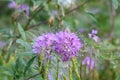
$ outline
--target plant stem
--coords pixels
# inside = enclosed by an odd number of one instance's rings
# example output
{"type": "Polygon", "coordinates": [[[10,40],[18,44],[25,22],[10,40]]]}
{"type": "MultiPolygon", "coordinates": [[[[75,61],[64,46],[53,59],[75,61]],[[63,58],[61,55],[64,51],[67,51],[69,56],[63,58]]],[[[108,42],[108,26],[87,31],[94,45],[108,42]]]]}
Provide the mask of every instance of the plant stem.
{"type": "Polygon", "coordinates": [[[86,80],[86,66],[85,64],[84,71],[84,80],[86,80]]]}
{"type": "Polygon", "coordinates": [[[109,40],[111,41],[113,37],[113,32],[115,28],[115,24],[116,12],[114,7],[112,3],[112,1],[108,0],[107,3],[110,15],[110,27],[109,40]]]}
{"type": "Polygon", "coordinates": [[[57,74],[56,80],[60,80],[58,79],[59,77],[59,60],[57,60],[57,70],[56,74],[57,74]]]}
{"type": "Polygon", "coordinates": [[[89,0],[84,1],[82,4],[81,4],[70,10],[64,13],[67,14],[68,14],[80,8],[80,7],[85,5],[89,0]]]}
{"type": "MultiPolygon", "coordinates": [[[[79,9],[79,7],[83,6],[90,0],[86,0],[86,1],[72,9],[66,12],[65,11],[65,15],[66,15],[78,9],[79,9]]],[[[40,22],[34,25],[32,25],[28,27],[27,28],[28,24],[26,27],[27,30],[31,29],[40,25],[45,24],[49,21],[47,20],[40,22]]],[[[59,15],[59,17],[62,17],[62,15],[59,15]]]]}
{"type": "MultiPolygon", "coordinates": [[[[26,31],[27,29],[27,28],[29,25],[31,21],[40,11],[44,9],[44,5],[41,6],[40,4],[39,7],[35,10],[37,10],[28,20],[24,28],[26,31]]],[[[48,3],[52,0],[47,0],[46,3],[48,3]]]]}
{"type": "MultiPolygon", "coordinates": [[[[82,80],[82,62],[80,62],[80,76],[81,80],[82,80]]],[[[81,57],[80,60],[82,61],[81,57]]]]}

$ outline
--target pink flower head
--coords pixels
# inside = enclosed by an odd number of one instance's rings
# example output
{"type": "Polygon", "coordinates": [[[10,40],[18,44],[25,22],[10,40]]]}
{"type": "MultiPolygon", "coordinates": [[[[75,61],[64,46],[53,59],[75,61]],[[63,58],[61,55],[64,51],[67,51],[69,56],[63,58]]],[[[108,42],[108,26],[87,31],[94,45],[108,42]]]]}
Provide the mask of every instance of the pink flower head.
{"type": "Polygon", "coordinates": [[[4,48],[2,47],[6,46],[6,42],[1,42],[0,40],[0,48],[4,48]]]}
{"type": "Polygon", "coordinates": [[[56,33],[56,37],[57,39],[54,44],[54,48],[55,52],[61,56],[62,60],[63,61],[67,61],[71,58],[75,56],[77,56],[79,50],[81,49],[82,45],[81,41],[80,40],[76,35],[76,34],[69,32],[65,31],[61,31],[61,32],[56,33]]]}
{"type": "Polygon", "coordinates": [[[99,38],[100,37],[96,36],[98,32],[98,31],[93,29],[91,33],[88,34],[88,37],[91,38],[96,42],[100,41],[99,40],[99,38]]]}
{"type": "Polygon", "coordinates": [[[17,3],[14,1],[13,1],[9,3],[8,6],[10,8],[15,8],[13,9],[17,8],[17,3]]]}
{"type": "Polygon", "coordinates": [[[42,49],[46,50],[46,53],[48,49],[51,49],[51,45],[52,46],[55,39],[55,35],[52,33],[48,33],[50,34],[47,34],[40,36],[37,38],[36,39],[33,45],[33,52],[36,53],[41,53],[42,49]]]}
{"type": "Polygon", "coordinates": [[[92,34],[97,34],[98,32],[98,30],[93,29],[92,32],[92,34]]]}
{"type": "Polygon", "coordinates": [[[28,17],[29,15],[29,6],[26,4],[22,4],[19,8],[20,10],[25,11],[25,13],[28,17]]]}
{"type": "Polygon", "coordinates": [[[86,58],[82,61],[82,64],[87,66],[87,68],[92,69],[94,68],[95,64],[94,58],[93,60],[92,58],[87,56],[88,57],[84,57],[86,58]]]}

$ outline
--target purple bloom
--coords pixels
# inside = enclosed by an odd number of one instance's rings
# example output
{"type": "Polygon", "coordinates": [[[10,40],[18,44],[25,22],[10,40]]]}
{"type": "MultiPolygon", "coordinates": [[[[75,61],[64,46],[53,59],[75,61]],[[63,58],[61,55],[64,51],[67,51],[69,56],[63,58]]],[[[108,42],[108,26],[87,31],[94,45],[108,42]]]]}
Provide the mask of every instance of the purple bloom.
{"type": "Polygon", "coordinates": [[[2,47],[6,46],[6,42],[0,42],[0,48],[4,48],[2,47]]]}
{"type": "Polygon", "coordinates": [[[14,1],[13,1],[9,3],[8,6],[10,8],[15,8],[13,9],[17,8],[17,3],[14,1]]]}
{"type": "Polygon", "coordinates": [[[92,34],[97,34],[98,32],[98,31],[93,29],[92,32],[92,34]]]}
{"type": "Polygon", "coordinates": [[[54,80],[52,71],[51,70],[48,74],[48,80],[54,80]]]}
{"type": "Polygon", "coordinates": [[[94,58],[93,60],[92,58],[87,56],[88,57],[84,57],[86,58],[82,61],[82,64],[87,66],[87,68],[92,69],[94,68],[95,64],[94,58]]]}
{"type": "Polygon", "coordinates": [[[100,41],[99,40],[99,37],[95,35],[99,32],[98,31],[93,29],[91,33],[88,34],[88,37],[91,38],[96,42],[100,41]]]}
{"type": "Polygon", "coordinates": [[[56,38],[57,38],[54,44],[54,48],[55,52],[61,56],[62,57],[62,61],[67,61],[71,58],[75,56],[77,56],[78,52],[82,46],[82,45],[79,38],[73,33],[65,31],[66,32],[61,32],[63,31],[59,32],[56,34],[56,38]]]}
{"type": "Polygon", "coordinates": [[[85,28],[81,28],[78,30],[80,33],[84,33],[85,32],[85,28]]]}
{"type": "Polygon", "coordinates": [[[62,73],[60,71],[58,74],[58,79],[61,79],[62,77],[62,73]]]}
{"type": "Polygon", "coordinates": [[[25,13],[28,17],[29,15],[29,6],[26,4],[22,4],[19,6],[14,0],[12,3],[11,1],[8,5],[9,8],[11,8],[22,11],[25,11],[25,13]]]}
{"type": "Polygon", "coordinates": [[[21,10],[25,11],[26,15],[29,16],[29,6],[27,4],[23,4],[18,8],[21,10]]]}
{"type": "Polygon", "coordinates": [[[51,46],[52,46],[55,39],[55,35],[52,33],[48,33],[50,34],[43,35],[38,37],[35,41],[33,45],[33,52],[36,53],[41,53],[42,50],[45,50],[47,54],[51,48],[51,46]]]}
{"type": "Polygon", "coordinates": [[[93,39],[96,43],[97,42],[99,41],[99,37],[95,35],[94,35],[93,39]]]}

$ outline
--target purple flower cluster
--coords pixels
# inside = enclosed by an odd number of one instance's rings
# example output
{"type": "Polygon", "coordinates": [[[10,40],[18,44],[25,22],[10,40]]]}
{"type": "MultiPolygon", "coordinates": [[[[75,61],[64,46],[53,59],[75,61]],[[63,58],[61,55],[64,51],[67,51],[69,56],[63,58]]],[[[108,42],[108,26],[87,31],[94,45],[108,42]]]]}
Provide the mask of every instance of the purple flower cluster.
{"type": "Polygon", "coordinates": [[[18,6],[16,2],[12,1],[14,2],[10,2],[8,5],[9,8],[17,8],[17,6],[18,6]]]}
{"type": "Polygon", "coordinates": [[[42,51],[43,50],[48,51],[46,50],[50,50],[52,45],[53,45],[53,43],[55,40],[55,35],[52,33],[48,33],[50,34],[47,34],[40,36],[37,38],[36,39],[33,45],[33,52],[36,53],[41,53],[42,51]]]}
{"type": "Polygon", "coordinates": [[[0,40],[0,49],[4,47],[5,45],[6,47],[6,42],[1,42],[0,40]]]}
{"type": "Polygon", "coordinates": [[[62,32],[59,32],[55,34],[52,33],[40,36],[37,38],[33,45],[33,52],[36,53],[40,53],[42,50],[43,49],[47,51],[48,49],[52,49],[52,52],[53,50],[56,54],[60,55],[61,59],[62,57],[62,61],[67,61],[71,59],[73,57],[77,56],[78,52],[82,46],[82,43],[81,43],[79,38],[73,33],[65,31],[60,31],[62,32]]]}
{"type": "Polygon", "coordinates": [[[25,11],[26,15],[29,16],[29,6],[26,4],[22,4],[19,8],[20,10],[25,11]]]}
{"type": "Polygon", "coordinates": [[[98,31],[93,29],[91,33],[88,34],[88,37],[91,38],[96,42],[100,41],[99,40],[99,37],[95,35],[99,34],[98,33],[98,31]]]}
{"type": "Polygon", "coordinates": [[[93,69],[95,65],[95,63],[94,59],[90,58],[92,57],[87,56],[87,58],[86,56],[84,60],[83,58],[82,64],[87,66],[88,69],[93,69]]]}
{"type": "Polygon", "coordinates": [[[21,11],[25,11],[25,13],[28,17],[29,15],[29,6],[26,4],[19,5],[14,1],[13,1],[9,3],[8,6],[10,8],[16,9],[21,11]]]}
{"type": "Polygon", "coordinates": [[[67,61],[71,58],[75,56],[77,56],[79,50],[82,46],[82,43],[81,45],[79,38],[73,33],[65,31],[67,32],[61,32],[63,31],[60,32],[56,34],[57,40],[56,40],[54,45],[54,49],[57,54],[61,55],[63,61],[67,61]]]}

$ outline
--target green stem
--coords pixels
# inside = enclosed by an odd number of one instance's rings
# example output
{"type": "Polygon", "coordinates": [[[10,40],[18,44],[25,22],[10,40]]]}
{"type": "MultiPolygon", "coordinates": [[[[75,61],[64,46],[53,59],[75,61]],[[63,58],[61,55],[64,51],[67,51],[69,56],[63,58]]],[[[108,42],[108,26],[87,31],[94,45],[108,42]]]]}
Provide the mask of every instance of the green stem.
{"type": "MultiPolygon", "coordinates": [[[[26,30],[29,25],[31,21],[40,11],[44,9],[44,5],[40,6],[42,5],[40,4],[37,11],[29,18],[24,28],[26,30]]],[[[47,0],[46,2],[47,4],[52,0],[47,0]]]]}
{"type": "Polygon", "coordinates": [[[84,71],[84,80],[86,80],[86,66],[85,64],[84,71]]]}
{"type": "Polygon", "coordinates": [[[90,80],[94,80],[95,76],[94,75],[94,68],[92,74],[92,79],[90,80]]]}
{"type": "Polygon", "coordinates": [[[56,80],[58,80],[59,72],[59,60],[57,60],[57,70],[56,74],[57,74],[56,80]]]}
{"type": "MultiPolygon", "coordinates": [[[[80,62],[80,76],[82,80],[82,62],[80,62]]],[[[81,59],[80,57],[81,61],[83,60],[81,59]]]]}

